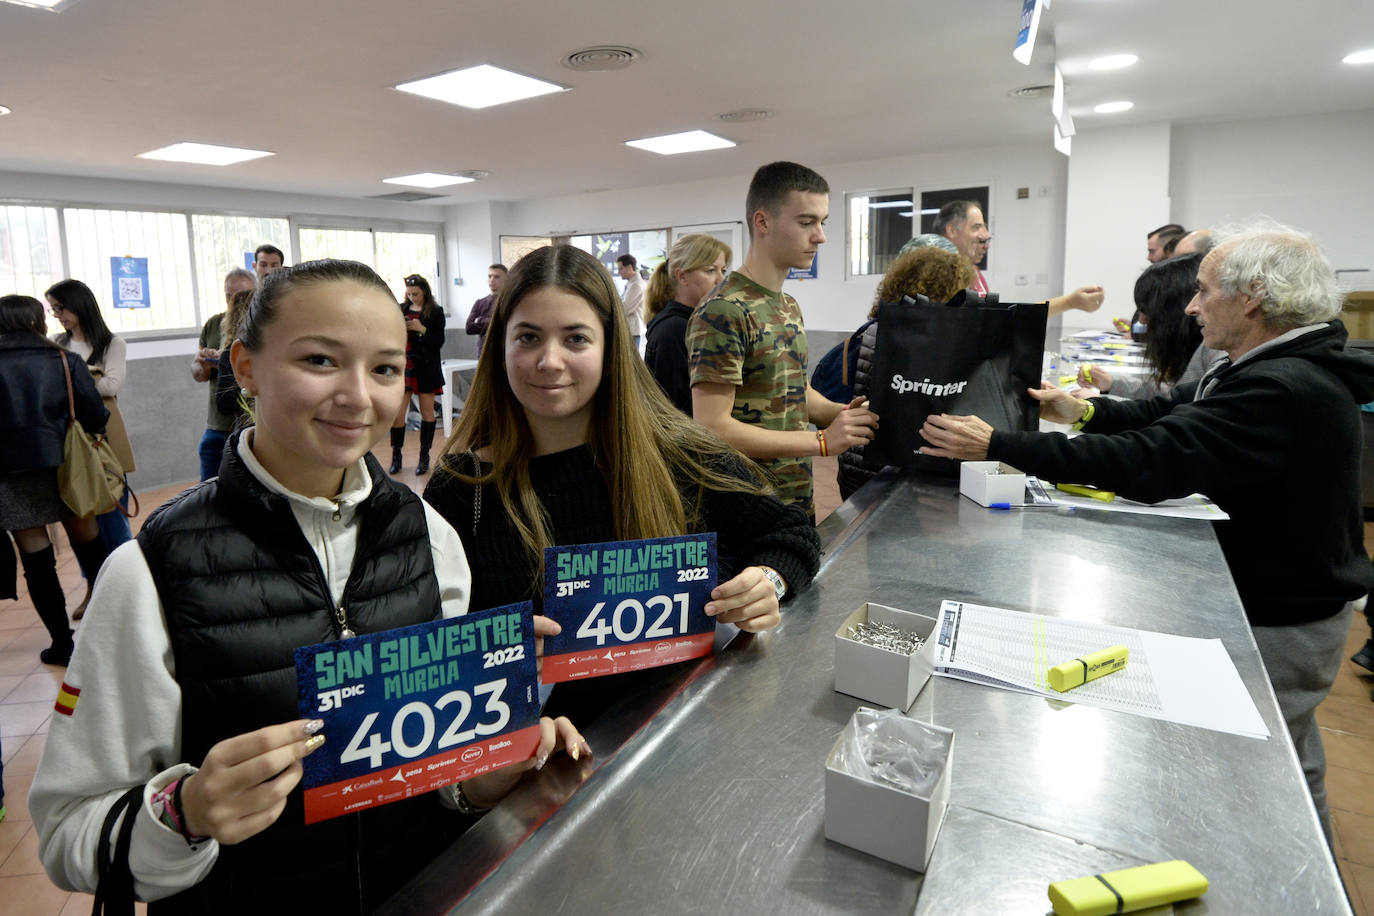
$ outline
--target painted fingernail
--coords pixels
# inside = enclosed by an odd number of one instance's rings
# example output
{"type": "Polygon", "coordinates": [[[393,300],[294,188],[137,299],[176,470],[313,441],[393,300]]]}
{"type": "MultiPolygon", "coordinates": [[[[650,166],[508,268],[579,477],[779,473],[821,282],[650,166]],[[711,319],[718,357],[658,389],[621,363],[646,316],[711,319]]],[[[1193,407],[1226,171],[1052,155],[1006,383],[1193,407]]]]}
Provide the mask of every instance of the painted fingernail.
{"type": "Polygon", "coordinates": [[[589,744],[584,740],[583,740],[580,745],[584,754],[590,758],[593,754],[592,750],[589,744]]]}
{"type": "Polygon", "coordinates": [[[580,748],[575,744],[568,747],[568,753],[574,761],[578,761],[580,754],[580,748]]]}
{"type": "Polygon", "coordinates": [[[306,753],[309,754],[324,744],[326,739],[324,735],[320,734],[316,734],[309,738],[305,743],[306,753]]]}
{"type": "Polygon", "coordinates": [[[320,731],[324,726],[324,721],[321,719],[312,719],[305,723],[303,727],[304,735],[309,736],[314,735],[320,731]]]}
{"type": "Polygon", "coordinates": [[[534,769],[541,770],[549,758],[547,753],[541,753],[536,757],[534,769]]]}

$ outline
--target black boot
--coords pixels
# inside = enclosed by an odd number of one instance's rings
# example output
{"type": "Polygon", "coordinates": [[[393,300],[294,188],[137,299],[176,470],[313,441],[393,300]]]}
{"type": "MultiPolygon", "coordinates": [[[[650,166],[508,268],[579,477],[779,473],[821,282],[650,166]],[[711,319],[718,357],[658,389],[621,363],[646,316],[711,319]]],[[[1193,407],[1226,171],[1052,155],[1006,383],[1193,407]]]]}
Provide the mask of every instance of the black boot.
{"type": "Polygon", "coordinates": [[[430,467],[429,453],[434,440],[437,421],[422,421],[420,427],[420,446],[419,459],[416,471],[417,475],[424,475],[429,471],[430,467]]]}
{"type": "Polygon", "coordinates": [[[89,541],[81,544],[72,544],[72,549],[80,569],[88,584],[93,585],[102,566],[109,553],[108,548],[100,535],[89,541]]]}
{"type": "Polygon", "coordinates": [[[397,474],[402,468],[402,451],[405,435],[405,428],[403,426],[398,428],[394,427],[391,430],[392,460],[391,464],[388,470],[389,474],[397,474]]]}
{"type": "Polygon", "coordinates": [[[64,594],[57,574],[54,548],[50,545],[43,550],[33,553],[21,553],[20,557],[31,600],[52,641],[51,648],[39,652],[42,663],[66,666],[69,660],[74,646],[71,629],[68,624],[64,594]]]}

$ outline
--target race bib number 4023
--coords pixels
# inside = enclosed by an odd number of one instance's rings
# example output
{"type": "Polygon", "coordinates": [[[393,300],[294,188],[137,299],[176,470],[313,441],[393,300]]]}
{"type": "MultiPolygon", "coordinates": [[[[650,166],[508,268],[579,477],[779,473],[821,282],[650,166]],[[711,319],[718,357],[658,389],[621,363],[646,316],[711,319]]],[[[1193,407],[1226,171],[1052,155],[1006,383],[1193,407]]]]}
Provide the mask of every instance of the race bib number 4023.
{"type": "Polygon", "coordinates": [[[537,679],[531,604],[527,602],[473,614],[296,649],[300,716],[324,720],[325,745],[304,759],[305,821],[310,823],[401,800],[529,758],[539,741],[537,679]]]}
{"type": "Polygon", "coordinates": [[[553,547],[545,550],[544,614],[561,624],[560,635],[545,638],[542,680],[548,683],[633,671],[668,664],[711,653],[716,622],[703,611],[717,582],[716,534],[708,533],[666,538],[553,547]]]}

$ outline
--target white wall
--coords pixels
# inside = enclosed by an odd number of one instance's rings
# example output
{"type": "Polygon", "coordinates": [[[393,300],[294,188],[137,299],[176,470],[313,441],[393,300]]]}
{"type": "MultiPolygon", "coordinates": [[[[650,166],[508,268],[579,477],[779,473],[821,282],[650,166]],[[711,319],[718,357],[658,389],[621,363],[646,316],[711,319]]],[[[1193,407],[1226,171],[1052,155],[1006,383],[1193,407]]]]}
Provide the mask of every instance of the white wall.
{"type": "Polygon", "coordinates": [[[1177,220],[1190,228],[1244,221],[1261,214],[1310,232],[1325,250],[1336,268],[1374,269],[1374,144],[1374,110],[1294,117],[1175,127],[1171,159],[1171,186],[1177,220]]]}
{"type": "Polygon", "coordinates": [[[1068,167],[1068,187],[1064,228],[1064,284],[1068,288],[1097,283],[1105,288],[1105,304],[1095,312],[1070,311],[1063,315],[1063,332],[1068,333],[1080,328],[1107,328],[1115,316],[1130,319],[1135,310],[1133,294],[1134,282],[1146,264],[1146,233],[1170,221],[1169,172],[1171,127],[1167,122],[1126,127],[1080,131],[1073,139],[1072,155],[1068,167]]]}
{"type": "MultiPolygon", "coordinates": [[[[914,186],[916,195],[925,190],[986,184],[991,186],[990,220],[994,238],[988,274],[990,284],[1008,299],[1041,300],[1060,291],[1065,163],[1047,142],[1041,146],[1010,146],[886,159],[813,165],[832,185],[828,243],[821,249],[818,280],[789,282],[788,289],[800,302],[809,329],[849,331],[861,323],[872,301],[879,277],[845,278],[844,197],[845,192],[914,186]],[[1029,199],[1016,200],[1017,187],[1029,188],[1029,199]],[[1025,286],[1014,285],[1018,274],[1026,278],[1025,286]]],[[[466,266],[468,244],[495,246],[499,234],[539,235],[661,228],[677,225],[742,221],[749,174],[733,178],[514,202],[492,210],[492,225],[485,234],[472,207],[451,208],[446,234],[456,238],[466,266]]]]}

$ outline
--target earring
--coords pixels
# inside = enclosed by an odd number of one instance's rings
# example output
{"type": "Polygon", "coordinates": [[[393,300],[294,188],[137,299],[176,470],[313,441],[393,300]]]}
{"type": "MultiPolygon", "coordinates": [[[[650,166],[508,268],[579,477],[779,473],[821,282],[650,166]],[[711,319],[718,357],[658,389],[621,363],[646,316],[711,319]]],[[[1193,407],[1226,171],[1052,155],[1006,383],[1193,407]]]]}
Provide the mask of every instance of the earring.
{"type": "Polygon", "coordinates": [[[241,395],[245,398],[250,398],[254,396],[247,387],[241,387],[240,390],[241,395]]]}

